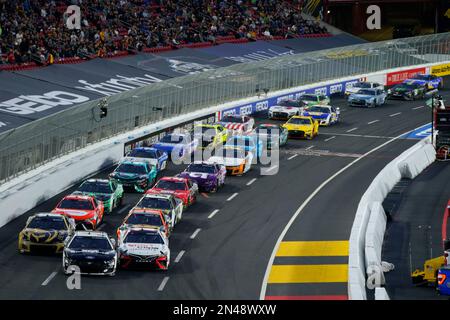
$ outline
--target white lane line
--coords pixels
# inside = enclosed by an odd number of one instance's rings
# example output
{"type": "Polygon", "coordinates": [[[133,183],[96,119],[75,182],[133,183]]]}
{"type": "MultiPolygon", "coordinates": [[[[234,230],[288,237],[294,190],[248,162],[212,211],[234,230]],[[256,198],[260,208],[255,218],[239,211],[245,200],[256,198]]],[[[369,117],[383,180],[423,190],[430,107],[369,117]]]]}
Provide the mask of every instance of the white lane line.
{"type": "Polygon", "coordinates": [[[191,234],[190,239],[195,239],[198,234],[201,230],[199,227],[198,229],[196,229],[192,235],[191,234]]]}
{"type": "Polygon", "coordinates": [[[168,277],[164,277],[160,285],[157,290],[159,291],[163,291],[165,286],[166,286],[167,282],[169,281],[170,277],[166,276],[168,277]]]}
{"type": "Polygon", "coordinates": [[[130,207],[130,205],[126,205],[126,206],[119,210],[118,213],[121,214],[125,211],[130,207]]]}
{"type": "Polygon", "coordinates": [[[258,178],[255,178],[251,180],[245,185],[249,186],[254,183],[257,179],[258,178]]]}
{"type": "Polygon", "coordinates": [[[373,124],[380,121],[381,120],[375,120],[367,123],[368,125],[373,124]]]}
{"type": "Polygon", "coordinates": [[[238,194],[239,193],[235,193],[229,197],[226,201],[230,201],[234,199],[238,194]]]}
{"type": "Polygon", "coordinates": [[[47,286],[50,281],[57,275],[57,272],[55,271],[51,273],[47,278],[41,285],[43,286],[47,286]]]}
{"type": "Polygon", "coordinates": [[[304,150],[310,150],[315,147],[314,146],[314,145],[308,147],[304,150]]]}
{"type": "Polygon", "coordinates": [[[174,261],[175,263],[179,263],[179,262],[184,254],[185,254],[185,252],[183,249],[182,252],[181,250],[177,256],[174,261]]]}
{"type": "Polygon", "coordinates": [[[336,136],[332,136],[332,137],[326,139],[323,141],[327,142],[336,138],[336,136]]]}
{"type": "Polygon", "coordinates": [[[401,112],[397,112],[399,113],[392,114],[388,117],[393,117],[397,116],[401,114],[401,112]]]}
{"type": "Polygon", "coordinates": [[[274,170],[278,168],[278,165],[275,165],[273,166],[268,169],[267,168],[267,172],[273,171],[274,170]]]}
{"type": "Polygon", "coordinates": [[[213,211],[208,217],[208,219],[212,219],[219,211],[219,209],[217,209],[213,211]]]}
{"type": "Polygon", "coordinates": [[[416,110],[426,107],[424,106],[420,106],[412,108],[412,110],[416,110]]]}
{"type": "Polygon", "coordinates": [[[346,131],[348,133],[352,132],[358,129],[357,127],[350,129],[346,131]]]}
{"type": "Polygon", "coordinates": [[[347,165],[336,172],[315,189],[308,197],[300,206],[297,210],[292,216],[288,223],[283,230],[278,238],[273,250],[270,258],[267,265],[261,288],[260,295],[260,300],[265,300],[266,293],[268,282],[269,277],[275,258],[281,243],[287,233],[292,225],[303,210],[320,191],[332,181],[341,174],[347,170],[361,160],[380,149],[393,142],[397,140],[401,137],[420,128],[419,127],[412,130],[408,131],[401,134],[383,143],[364,154],[357,158],[347,165]]]}
{"type": "Polygon", "coordinates": [[[298,156],[298,154],[295,154],[293,155],[286,160],[291,160],[298,156]]]}

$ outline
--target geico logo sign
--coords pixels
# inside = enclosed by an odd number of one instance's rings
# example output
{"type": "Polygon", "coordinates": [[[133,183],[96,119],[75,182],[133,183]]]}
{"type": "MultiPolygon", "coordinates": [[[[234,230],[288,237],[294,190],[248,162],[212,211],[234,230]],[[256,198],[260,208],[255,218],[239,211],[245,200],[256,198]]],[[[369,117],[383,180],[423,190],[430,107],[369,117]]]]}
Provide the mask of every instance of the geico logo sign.
{"type": "Polygon", "coordinates": [[[263,101],[256,103],[255,110],[256,108],[256,112],[261,111],[267,110],[269,108],[269,104],[267,100],[265,101],[263,101]]]}
{"type": "Polygon", "coordinates": [[[235,115],[236,114],[236,110],[234,109],[229,110],[223,111],[222,116],[222,117],[231,115],[235,115]]]}
{"type": "Polygon", "coordinates": [[[288,100],[292,100],[294,97],[294,95],[292,94],[289,95],[281,96],[277,98],[277,104],[283,101],[288,100]]]}
{"type": "Polygon", "coordinates": [[[326,95],[327,93],[327,89],[326,87],[323,87],[315,89],[315,94],[320,95],[318,94],[326,95]]]}
{"type": "Polygon", "coordinates": [[[342,92],[343,85],[341,84],[337,84],[335,85],[331,85],[330,88],[330,94],[342,92]]]}
{"type": "Polygon", "coordinates": [[[248,105],[241,107],[239,113],[239,114],[244,115],[251,114],[252,112],[252,105],[248,105]]]}
{"type": "Polygon", "coordinates": [[[296,93],[295,96],[295,100],[299,100],[300,99],[302,95],[306,94],[306,91],[301,91],[303,92],[296,93]]]}
{"type": "Polygon", "coordinates": [[[351,81],[346,83],[345,86],[346,89],[352,88],[357,82],[358,84],[358,81],[354,80],[356,81],[351,81]]]}
{"type": "Polygon", "coordinates": [[[60,91],[53,91],[40,95],[29,95],[25,96],[23,95],[0,103],[0,110],[6,112],[22,115],[27,115],[47,110],[59,106],[68,106],[85,102],[90,99],[87,97],[72,93],[60,91]]]}

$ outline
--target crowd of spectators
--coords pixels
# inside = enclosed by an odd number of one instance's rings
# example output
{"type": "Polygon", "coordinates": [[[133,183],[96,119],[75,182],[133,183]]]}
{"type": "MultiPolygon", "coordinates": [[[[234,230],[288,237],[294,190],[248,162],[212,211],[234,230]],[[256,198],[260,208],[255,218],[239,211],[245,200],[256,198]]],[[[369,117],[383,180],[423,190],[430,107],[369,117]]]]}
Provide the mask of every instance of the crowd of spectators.
{"type": "Polygon", "coordinates": [[[68,1],[46,0],[0,0],[0,63],[15,64],[34,62],[45,64],[52,63],[55,59],[71,57],[109,56],[123,51],[139,51],[144,49],[165,46],[175,46],[186,43],[209,42],[213,43],[220,37],[231,36],[238,38],[256,39],[262,37],[270,39],[276,37],[291,38],[299,35],[324,33],[328,32],[315,21],[306,20],[301,17],[301,5],[299,0],[117,0],[76,0],[68,1]],[[71,31],[66,24],[68,16],[65,11],[70,4],[80,5],[81,11],[81,29],[71,31]]]}

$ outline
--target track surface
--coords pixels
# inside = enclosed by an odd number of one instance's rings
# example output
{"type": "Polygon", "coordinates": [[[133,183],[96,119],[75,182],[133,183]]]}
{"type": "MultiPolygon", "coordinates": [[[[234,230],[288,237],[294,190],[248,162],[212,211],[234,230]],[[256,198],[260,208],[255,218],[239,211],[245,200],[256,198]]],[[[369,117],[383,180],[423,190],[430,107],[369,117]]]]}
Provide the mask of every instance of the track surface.
{"type": "MultiPolygon", "coordinates": [[[[280,161],[278,174],[271,176],[260,176],[258,165],[243,177],[227,177],[226,184],[218,193],[199,197],[198,202],[184,213],[183,219],[175,229],[170,241],[172,262],[168,272],[119,271],[115,277],[82,277],[82,290],[67,290],[66,279],[61,270],[61,258],[53,256],[38,256],[20,255],[17,251],[17,235],[25,223],[27,217],[33,213],[50,211],[63,195],[70,193],[72,188],[49,200],[0,229],[0,299],[258,299],[269,259],[281,233],[297,209],[316,188],[329,177],[358,157],[394,137],[427,123],[430,117],[429,107],[417,108],[424,105],[424,101],[406,102],[389,101],[387,105],[373,109],[348,108],[343,98],[335,98],[331,103],[342,108],[342,122],[329,128],[321,128],[319,137],[311,141],[289,141],[288,146],[280,150],[280,161]],[[219,210],[213,217],[208,218],[214,210],[219,210]],[[179,262],[174,261],[184,251],[179,262]],[[235,197],[227,201],[236,192],[235,197]]],[[[328,184],[305,208],[289,229],[284,240],[308,241],[315,240],[348,240],[357,205],[361,196],[376,174],[390,161],[403,151],[414,144],[418,140],[399,139],[364,158],[328,184]]],[[[266,296],[328,295],[346,295],[346,283],[289,284],[268,284],[266,296]]],[[[106,218],[101,230],[113,235],[130,207],[141,197],[137,194],[126,194],[124,205],[106,218]]],[[[274,264],[297,264],[289,258],[275,258],[274,264]]],[[[185,168],[170,166],[164,175],[173,175],[185,168]]],[[[347,264],[347,259],[345,255],[327,263],[347,264]]],[[[299,263],[322,263],[320,256],[316,259],[308,258],[299,263]]],[[[449,96],[449,91],[443,91],[444,95],[449,96]]],[[[269,122],[262,118],[257,121],[269,122]]]]}

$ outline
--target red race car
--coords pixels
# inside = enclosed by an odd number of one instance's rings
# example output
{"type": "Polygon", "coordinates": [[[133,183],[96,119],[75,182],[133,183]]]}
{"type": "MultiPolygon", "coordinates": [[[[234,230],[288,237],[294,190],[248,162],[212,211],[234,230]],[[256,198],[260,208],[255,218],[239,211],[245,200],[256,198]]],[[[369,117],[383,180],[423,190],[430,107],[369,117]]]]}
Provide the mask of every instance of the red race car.
{"type": "Polygon", "coordinates": [[[94,197],[90,196],[72,195],[68,195],[61,200],[52,212],[53,213],[62,214],[75,220],[77,227],[81,227],[87,230],[95,230],[102,221],[104,213],[104,207],[102,202],[97,201],[94,197]]]}
{"type": "Polygon", "coordinates": [[[198,189],[198,185],[190,180],[190,179],[178,177],[163,177],[156,183],[154,187],[146,192],[148,194],[172,194],[176,197],[183,201],[183,204],[185,208],[195,203],[197,197],[198,189]]]}

